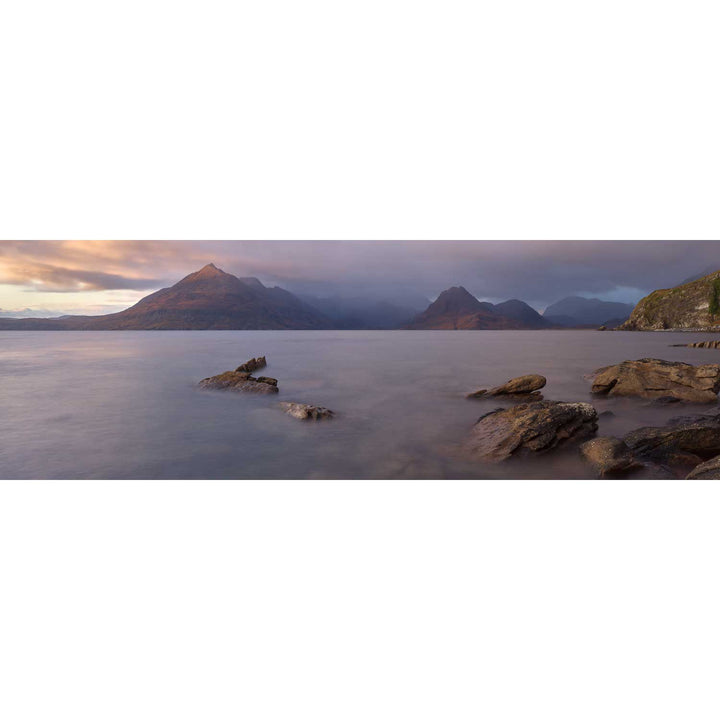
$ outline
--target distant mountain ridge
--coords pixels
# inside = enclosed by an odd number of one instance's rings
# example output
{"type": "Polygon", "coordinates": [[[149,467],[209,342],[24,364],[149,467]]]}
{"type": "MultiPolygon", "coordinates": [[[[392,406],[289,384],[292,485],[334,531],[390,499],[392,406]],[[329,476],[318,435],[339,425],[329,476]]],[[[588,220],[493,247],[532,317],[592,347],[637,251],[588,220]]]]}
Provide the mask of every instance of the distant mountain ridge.
{"type": "Polygon", "coordinates": [[[495,305],[488,302],[481,302],[463,287],[459,286],[450,288],[442,292],[434,302],[423,312],[418,315],[407,325],[405,329],[418,330],[422,329],[453,330],[516,329],[535,329],[553,327],[550,323],[525,302],[514,299],[495,305]]]}
{"type": "Polygon", "coordinates": [[[372,298],[354,296],[348,297],[344,296],[318,297],[303,295],[298,296],[302,301],[320,311],[331,320],[336,329],[395,329],[409,323],[416,314],[430,303],[428,299],[416,294],[406,294],[395,293],[395,296],[372,298]]]}
{"type": "Polygon", "coordinates": [[[625,321],[630,315],[634,306],[630,304],[600,300],[596,298],[588,298],[577,296],[569,296],[548,306],[543,313],[543,317],[558,325],[568,327],[597,326],[604,325],[608,327],[614,327],[625,321]]]}
{"type": "Polygon", "coordinates": [[[355,329],[534,329],[620,324],[628,315],[633,306],[587,298],[571,297],[553,304],[542,315],[528,304],[518,299],[512,299],[496,304],[480,301],[462,286],[447,288],[433,303],[409,288],[389,288],[384,297],[338,296],[322,298],[296,295],[279,287],[267,287],[256,277],[237,277],[210,264],[188,275],[170,287],[159,290],[143,298],[133,306],[120,312],[96,316],[37,317],[37,311],[28,310],[34,317],[0,317],[0,330],[214,330],[355,329]]]}
{"type": "Polygon", "coordinates": [[[330,329],[333,323],[320,312],[304,303],[292,294],[278,287],[267,288],[256,278],[239,278],[223,271],[210,263],[172,286],[148,295],[133,306],[121,312],[99,316],[74,316],[51,319],[0,319],[0,329],[75,330],[248,330],[271,329],[330,329]]]}

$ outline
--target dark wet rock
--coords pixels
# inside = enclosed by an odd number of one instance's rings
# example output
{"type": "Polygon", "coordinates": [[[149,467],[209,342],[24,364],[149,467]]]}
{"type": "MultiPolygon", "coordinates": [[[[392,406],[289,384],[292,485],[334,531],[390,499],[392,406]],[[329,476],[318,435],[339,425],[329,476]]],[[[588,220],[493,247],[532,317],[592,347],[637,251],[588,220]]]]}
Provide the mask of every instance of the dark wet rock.
{"type": "Polygon", "coordinates": [[[673,418],[664,427],[645,427],[632,431],[624,437],[624,441],[637,457],[673,467],[685,467],[690,468],[707,458],[720,454],[720,416],[696,415],[673,418]]]}
{"type": "Polygon", "coordinates": [[[643,462],[639,468],[631,473],[631,479],[677,479],[679,476],[668,467],[654,462],[646,461],[648,462],[643,462]]]}
{"type": "Polygon", "coordinates": [[[582,444],[579,451],[583,457],[596,471],[600,477],[611,477],[620,475],[642,465],[637,461],[629,447],[619,438],[602,436],[592,439],[582,444]]]}
{"type": "Polygon", "coordinates": [[[305,420],[307,419],[320,420],[332,418],[334,416],[334,412],[324,407],[300,403],[290,402],[281,402],[280,407],[288,414],[297,419],[305,420]]]}
{"type": "Polygon", "coordinates": [[[592,393],[601,395],[618,396],[635,396],[652,399],[670,397],[689,402],[706,403],[717,401],[717,395],[720,388],[720,364],[695,366],[685,363],[646,358],[635,361],[626,361],[616,365],[599,369],[592,376],[592,393]]]}
{"type": "Polygon", "coordinates": [[[695,347],[710,348],[716,351],[720,346],[720,340],[703,340],[702,342],[690,343],[682,343],[679,345],[672,345],[669,347],[695,347]]]}
{"type": "Polygon", "coordinates": [[[665,405],[677,403],[681,402],[680,398],[668,395],[662,396],[651,401],[650,405],[665,405]]]}
{"type": "Polygon", "coordinates": [[[277,381],[273,384],[265,381],[273,379],[267,377],[261,383],[260,379],[252,377],[248,372],[227,371],[218,375],[203,379],[199,382],[198,386],[203,389],[220,390],[225,390],[235,392],[247,392],[265,394],[274,393],[278,393],[277,381]]]}
{"type": "Polygon", "coordinates": [[[467,395],[468,398],[474,398],[490,396],[505,396],[525,400],[541,400],[543,396],[537,391],[546,385],[546,379],[543,375],[531,374],[514,378],[503,384],[487,390],[483,389],[474,392],[467,395]]]}
{"type": "Polygon", "coordinates": [[[487,390],[485,389],[481,389],[474,392],[470,393],[466,396],[469,399],[473,399],[481,397],[486,396],[487,392],[487,390]]]}
{"type": "Polygon", "coordinates": [[[253,358],[246,362],[236,368],[236,372],[242,372],[251,373],[259,369],[266,367],[267,364],[265,356],[262,356],[257,358],[253,358]]]}
{"type": "Polygon", "coordinates": [[[720,455],[698,465],[687,475],[687,479],[720,479],[720,455]]]}
{"type": "Polygon", "coordinates": [[[475,458],[489,462],[499,462],[518,455],[541,453],[574,441],[587,438],[597,430],[597,414],[593,406],[587,403],[570,403],[554,401],[539,401],[502,409],[497,409],[480,417],[462,447],[475,458]]]}
{"type": "Polygon", "coordinates": [[[260,376],[255,380],[259,383],[265,383],[269,385],[276,386],[277,386],[278,382],[278,380],[274,378],[262,376],[260,376]]]}

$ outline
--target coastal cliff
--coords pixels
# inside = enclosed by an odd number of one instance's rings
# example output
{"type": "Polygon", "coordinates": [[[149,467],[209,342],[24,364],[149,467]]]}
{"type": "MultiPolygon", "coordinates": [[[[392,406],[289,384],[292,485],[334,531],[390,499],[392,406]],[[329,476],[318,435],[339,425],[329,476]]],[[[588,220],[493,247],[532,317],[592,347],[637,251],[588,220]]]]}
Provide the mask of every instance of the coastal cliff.
{"type": "Polygon", "coordinates": [[[647,330],[696,329],[720,331],[720,271],[716,271],[699,279],[668,289],[656,290],[638,302],[627,321],[617,329],[623,330],[647,330]]]}

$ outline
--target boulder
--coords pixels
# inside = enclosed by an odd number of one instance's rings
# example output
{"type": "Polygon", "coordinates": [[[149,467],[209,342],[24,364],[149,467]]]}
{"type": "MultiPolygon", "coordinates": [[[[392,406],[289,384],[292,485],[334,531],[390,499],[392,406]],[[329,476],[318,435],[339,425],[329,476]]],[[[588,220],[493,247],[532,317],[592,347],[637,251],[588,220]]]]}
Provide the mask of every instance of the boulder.
{"type": "Polygon", "coordinates": [[[544,452],[573,441],[587,438],[597,430],[597,414],[593,406],[587,403],[572,403],[553,401],[530,402],[504,409],[497,409],[480,417],[463,445],[463,449],[477,459],[489,462],[498,462],[506,460],[513,456],[544,452]]]}
{"type": "Polygon", "coordinates": [[[546,379],[543,375],[530,374],[511,379],[502,385],[487,390],[481,389],[467,395],[468,398],[475,398],[487,396],[507,396],[525,399],[532,395],[532,400],[542,400],[542,395],[537,391],[546,385],[546,379]]]}
{"type": "Polygon", "coordinates": [[[604,325],[602,325],[597,328],[598,331],[606,331],[607,329],[608,328],[604,325]]]}
{"type": "Polygon", "coordinates": [[[623,441],[617,438],[604,436],[592,439],[582,444],[580,450],[582,456],[596,471],[600,477],[616,476],[642,466],[635,458],[631,450],[623,441]]]}
{"type": "Polygon", "coordinates": [[[251,373],[259,369],[263,368],[267,366],[265,355],[257,358],[253,358],[246,362],[236,368],[236,372],[244,372],[251,373]]]}
{"type": "Polygon", "coordinates": [[[248,372],[228,371],[218,375],[203,379],[198,384],[201,389],[224,390],[236,392],[248,392],[266,394],[278,392],[277,381],[271,378],[254,378],[248,372]]]}
{"type": "Polygon", "coordinates": [[[499,386],[490,389],[487,394],[495,396],[500,395],[529,393],[539,390],[546,385],[546,379],[544,376],[536,374],[529,374],[514,378],[499,386]]]}
{"type": "Polygon", "coordinates": [[[704,403],[716,402],[720,383],[720,365],[714,364],[695,366],[686,363],[647,358],[635,361],[625,361],[620,364],[599,369],[592,376],[592,393],[598,395],[621,396],[635,396],[652,399],[670,397],[689,402],[704,403]]]}
{"type": "Polygon", "coordinates": [[[720,454],[720,416],[695,415],[673,418],[664,427],[642,427],[631,432],[624,437],[624,441],[637,458],[648,459],[654,462],[669,466],[692,467],[700,463],[704,459],[720,454]]]}
{"type": "Polygon", "coordinates": [[[297,419],[305,420],[307,419],[320,420],[332,418],[334,415],[333,411],[323,407],[300,403],[290,402],[281,402],[280,407],[288,414],[297,419]]]}
{"type": "Polygon", "coordinates": [[[698,465],[687,475],[687,479],[720,479],[720,455],[698,465]]]}

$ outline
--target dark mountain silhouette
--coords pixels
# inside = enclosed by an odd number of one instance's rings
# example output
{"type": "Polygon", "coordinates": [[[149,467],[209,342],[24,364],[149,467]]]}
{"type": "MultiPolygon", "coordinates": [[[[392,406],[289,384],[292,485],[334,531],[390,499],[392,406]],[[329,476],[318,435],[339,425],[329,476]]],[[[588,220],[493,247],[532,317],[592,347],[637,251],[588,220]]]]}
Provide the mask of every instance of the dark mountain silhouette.
{"type": "Polygon", "coordinates": [[[493,305],[494,311],[499,314],[518,321],[526,328],[549,328],[555,326],[555,324],[541,315],[536,310],[526,303],[520,300],[514,299],[493,305]]]}
{"type": "Polygon", "coordinates": [[[453,287],[442,292],[434,302],[422,313],[418,315],[407,325],[407,329],[441,329],[464,330],[499,329],[526,329],[542,326],[533,315],[542,319],[532,308],[522,301],[512,300],[496,305],[478,300],[463,287],[453,287]]]}
{"type": "Polygon", "coordinates": [[[310,307],[290,293],[278,287],[268,288],[255,278],[238,278],[217,268],[211,263],[184,278],[170,288],[162,289],[142,299],[135,305],[121,312],[95,317],[81,316],[46,319],[0,320],[0,329],[75,330],[196,330],[325,329],[333,327],[331,321],[315,309],[310,307]]]}
{"type": "Polygon", "coordinates": [[[632,304],[605,301],[594,298],[587,298],[576,296],[569,296],[547,307],[543,315],[544,318],[558,325],[569,327],[576,326],[594,326],[605,325],[609,327],[620,324],[629,317],[634,307],[632,304]]]}

